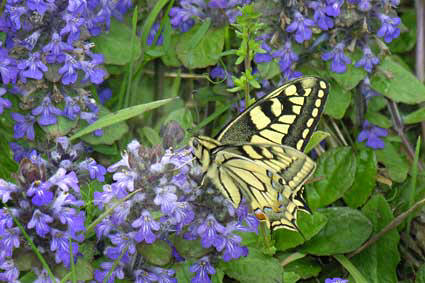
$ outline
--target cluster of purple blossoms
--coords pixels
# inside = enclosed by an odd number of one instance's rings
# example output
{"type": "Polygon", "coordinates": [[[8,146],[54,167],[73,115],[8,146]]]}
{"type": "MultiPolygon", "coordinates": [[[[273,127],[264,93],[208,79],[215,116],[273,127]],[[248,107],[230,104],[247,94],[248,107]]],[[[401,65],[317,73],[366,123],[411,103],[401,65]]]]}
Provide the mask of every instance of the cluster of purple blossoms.
{"type": "MultiPolygon", "coordinates": [[[[44,159],[35,150],[29,151],[15,143],[10,146],[14,151],[14,158],[19,164],[19,171],[15,177],[16,183],[8,182],[0,178],[0,194],[1,200],[4,205],[0,210],[0,267],[3,271],[0,275],[0,281],[14,282],[18,279],[20,272],[15,264],[22,257],[33,253],[30,246],[25,244],[28,240],[15,222],[19,222],[38,250],[42,252],[43,257],[50,267],[61,264],[69,269],[71,257],[70,250],[75,261],[81,256],[79,245],[84,239],[84,230],[85,212],[79,209],[84,205],[80,192],[80,186],[85,180],[94,179],[102,180],[107,169],[90,159],[75,163],[84,150],[81,144],[71,146],[67,138],[61,137],[57,139],[56,149],[50,152],[48,161],[44,159]],[[19,248],[19,252],[14,254],[14,250],[19,248]]],[[[45,269],[41,270],[33,269],[41,282],[51,282],[42,280],[48,277],[45,269]]]]}
{"type": "Polygon", "coordinates": [[[214,274],[215,270],[211,263],[220,259],[227,261],[247,255],[248,251],[246,247],[241,246],[241,237],[234,232],[241,231],[257,232],[258,223],[256,218],[248,213],[248,207],[242,204],[237,210],[214,189],[199,190],[197,184],[191,176],[199,176],[200,172],[189,165],[192,159],[189,149],[183,149],[174,152],[170,150],[163,152],[162,147],[145,148],[136,141],[132,141],[128,146],[120,161],[110,166],[107,171],[113,173],[113,183],[104,185],[102,192],[94,192],[94,203],[102,210],[111,210],[110,214],[101,220],[95,229],[98,240],[107,240],[111,244],[106,247],[104,254],[112,261],[103,263],[100,270],[96,270],[95,277],[98,282],[103,282],[106,275],[110,273],[109,282],[113,282],[114,278],[121,279],[125,277],[139,282],[166,282],[177,282],[173,277],[175,271],[160,268],[149,260],[148,246],[165,245],[168,249],[164,258],[175,261],[193,260],[197,262],[190,267],[190,271],[196,273],[191,282],[209,282],[209,275],[214,274]],[[193,247],[197,242],[192,240],[200,240],[201,247],[205,249],[197,256],[183,247],[189,243],[193,247]],[[138,257],[138,264],[133,263],[138,257]],[[119,261],[118,265],[113,261],[119,261]]]}
{"type": "MultiPolygon", "coordinates": [[[[97,36],[104,30],[109,28],[111,17],[121,18],[123,13],[132,5],[130,0],[109,1],[83,1],[73,0],[49,1],[23,1],[7,0],[0,18],[0,31],[6,34],[5,40],[0,47],[0,81],[5,85],[9,85],[8,93],[17,94],[21,102],[21,108],[29,111],[12,114],[15,124],[15,138],[26,138],[30,140],[34,140],[34,123],[37,122],[41,127],[56,124],[58,116],[63,116],[70,120],[82,119],[92,124],[97,118],[99,109],[84,87],[91,83],[96,84],[101,84],[107,75],[101,66],[104,60],[102,54],[96,54],[91,51],[94,46],[89,40],[91,36],[97,36]]],[[[11,108],[10,102],[2,97],[0,101],[0,113],[6,108],[11,108]]],[[[102,131],[97,131],[94,135],[101,135],[102,131]]],[[[4,90],[1,90],[1,96],[4,96],[4,90]]]]}
{"type": "Polygon", "coordinates": [[[204,20],[208,18],[212,18],[215,25],[221,25],[227,23],[234,23],[237,16],[242,15],[238,9],[238,7],[251,3],[251,0],[213,0],[209,1],[201,0],[179,0],[179,6],[173,7],[170,11],[171,23],[174,29],[178,29],[182,32],[186,32],[190,30],[195,23],[195,19],[204,20]]]}

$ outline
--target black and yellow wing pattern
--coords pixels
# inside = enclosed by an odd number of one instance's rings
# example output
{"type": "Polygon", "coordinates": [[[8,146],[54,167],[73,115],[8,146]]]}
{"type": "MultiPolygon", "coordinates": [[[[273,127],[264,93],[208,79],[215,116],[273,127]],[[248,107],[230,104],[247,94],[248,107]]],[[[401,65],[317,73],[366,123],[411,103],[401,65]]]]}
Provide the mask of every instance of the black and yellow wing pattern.
{"type": "Polygon", "coordinates": [[[298,210],[310,211],[302,197],[303,185],[315,170],[315,163],[302,152],[316,127],[325,104],[329,89],[328,85],[324,80],[314,77],[306,77],[291,81],[258,100],[224,127],[215,138],[201,136],[192,138],[190,144],[194,149],[194,154],[204,173],[203,184],[207,177],[235,207],[239,206],[243,195],[249,200],[252,208],[260,220],[265,220],[272,230],[283,228],[297,231],[296,218],[298,210]]]}

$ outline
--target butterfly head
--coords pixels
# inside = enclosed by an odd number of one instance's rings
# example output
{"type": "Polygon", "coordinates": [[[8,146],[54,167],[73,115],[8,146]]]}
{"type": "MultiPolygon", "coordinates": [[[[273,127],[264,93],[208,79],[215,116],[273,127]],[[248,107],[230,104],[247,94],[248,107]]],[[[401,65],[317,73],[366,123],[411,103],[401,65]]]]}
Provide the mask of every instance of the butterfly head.
{"type": "Polygon", "coordinates": [[[193,153],[198,163],[202,165],[204,173],[208,168],[210,163],[211,155],[211,150],[221,145],[220,144],[219,142],[211,138],[204,136],[194,136],[196,137],[192,137],[189,141],[189,145],[193,148],[193,153]]]}

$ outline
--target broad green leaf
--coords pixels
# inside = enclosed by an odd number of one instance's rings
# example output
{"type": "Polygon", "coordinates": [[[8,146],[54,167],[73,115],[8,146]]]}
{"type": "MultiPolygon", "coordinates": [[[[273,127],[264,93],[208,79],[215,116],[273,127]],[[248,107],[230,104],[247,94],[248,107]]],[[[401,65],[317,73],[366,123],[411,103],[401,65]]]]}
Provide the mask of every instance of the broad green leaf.
{"type": "Polygon", "coordinates": [[[392,127],[392,123],[390,119],[386,116],[382,114],[381,113],[368,111],[365,116],[365,117],[368,121],[374,125],[378,126],[382,128],[388,128],[392,127]]]}
{"type": "Polygon", "coordinates": [[[390,56],[387,56],[378,67],[378,72],[371,76],[371,87],[396,102],[400,102],[408,104],[415,104],[425,101],[425,86],[408,70],[403,67],[390,56]]]}
{"type": "Polygon", "coordinates": [[[406,124],[413,124],[425,121],[425,107],[423,107],[407,115],[403,118],[403,122],[406,124]]]}
{"type": "Polygon", "coordinates": [[[70,131],[76,127],[79,119],[71,120],[61,116],[57,116],[57,123],[49,126],[41,127],[53,140],[57,137],[63,136],[67,135],[70,131]]]}
{"type": "Polygon", "coordinates": [[[308,214],[304,212],[298,212],[297,217],[297,224],[299,227],[303,236],[300,235],[300,233],[292,231],[285,229],[279,229],[273,233],[273,238],[275,241],[275,245],[276,249],[280,251],[284,251],[297,246],[303,243],[306,239],[310,239],[320,231],[326,224],[327,220],[326,216],[318,212],[312,214],[308,214]]]}
{"type": "Polygon", "coordinates": [[[128,64],[132,58],[136,61],[141,55],[141,47],[139,41],[135,40],[133,46],[130,45],[132,35],[132,31],[130,27],[123,22],[117,20],[113,18],[111,21],[111,25],[110,29],[108,33],[103,33],[99,36],[91,38],[91,39],[95,44],[94,52],[97,53],[103,54],[105,58],[105,64],[124,65],[128,64]]]}
{"type": "Polygon", "coordinates": [[[283,277],[282,282],[287,283],[296,283],[301,278],[297,273],[293,272],[285,272],[287,271],[283,272],[283,277]]]}
{"type": "Polygon", "coordinates": [[[347,68],[346,72],[340,74],[333,72],[330,71],[329,74],[338,84],[343,90],[348,91],[356,87],[360,82],[360,81],[364,79],[367,73],[363,68],[358,68],[356,67],[352,64],[347,64],[347,68]]]}
{"type": "Polygon", "coordinates": [[[173,120],[179,123],[179,124],[183,129],[187,129],[193,126],[193,122],[192,113],[186,108],[182,108],[172,111],[166,118],[163,124],[165,124],[169,121],[173,120]]]}
{"type": "Polygon", "coordinates": [[[161,138],[157,132],[153,129],[150,127],[143,127],[142,130],[142,132],[144,136],[149,142],[152,145],[157,145],[161,143],[161,138]]]}
{"type": "Polygon", "coordinates": [[[184,66],[190,69],[200,68],[204,68],[208,66],[215,65],[218,61],[224,45],[224,35],[223,28],[210,28],[202,38],[201,38],[196,46],[192,46],[192,41],[196,36],[200,26],[196,26],[189,31],[183,34],[177,44],[176,49],[178,59],[182,62],[184,66]]]}
{"type": "Polygon", "coordinates": [[[425,283],[425,264],[422,264],[418,270],[416,274],[415,283],[425,283]]]}
{"type": "Polygon", "coordinates": [[[104,128],[137,116],[147,111],[149,111],[164,105],[174,100],[174,97],[169,99],[159,100],[144,104],[134,106],[123,109],[116,112],[107,114],[99,118],[97,121],[76,133],[70,138],[71,140],[75,139],[92,132],[93,131],[100,128],[104,128]]]}
{"type": "MultiPolygon", "coordinates": [[[[353,263],[368,280],[369,283],[388,282],[398,282],[396,269],[400,259],[400,255],[398,249],[398,245],[400,238],[397,229],[394,229],[384,235],[376,242],[365,250],[351,259],[353,263]]],[[[385,199],[382,195],[374,195],[363,208],[362,211],[373,223],[373,229],[375,233],[380,231],[394,219],[392,212],[392,209],[385,199]]]]}
{"type": "Polygon", "coordinates": [[[166,241],[162,240],[158,240],[151,244],[137,244],[137,251],[151,264],[160,266],[164,266],[170,263],[172,256],[172,250],[170,246],[166,241]]]}
{"type": "Polygon", "coordinates": [[[356,169],[356,159],[351,148],[347,147],[338,147],[330,150],[321,155],[318,161],[316,170],[312,178],[322,179],[306,186],[307,197],[309,206],[314,210],[320,207],[323,207],[332,203],[336,200],[343,196],[343,195],[350,187],[353,183],[356,169]]]}
{"type": "Polygon", "coordinates": [[[330,136],[330,134],[326,132],[322,131],[315,131],[311,137],[304,151],[306,153],[308,153],[314,148],[321,142],[325,139],[330,136]]]}
{"type": "Polygon", "coordinates": [[[179,237],[175,239],[173,243],[176,249],[181,256],[185,258],[200,258],[206,254],[211,250],[207,249],[204,249],[201,245],[200,240],[185,240],[179,237]]]}
{"type": "Polygon", "coordinates": [[[271,79],[280,74],[281,72],[279,66],[279,64],[273,60],[272,61],[263,63],[257,64],[258,70],[261,75],[261,78],[266,79],[271,79]]]}
{"type": "Polygon", "coordinates": [[[341,119],[344,115],[351,101],[351,91],[345,90],[337,83],[331,83],[331,90],[327,100],[324,112],[328,115],[336,119],[341,119]]]}
{"type": "Polygon", "coordinates": [[[219,268],[224,271],[226,275],[241,282],[247,283],[254,282],[275,282],[277,283],[282,282],[282,277],[283,269],[278,260],[272,257],[266,256],[257,249],[250,247],[248,256],[240,258],[239,259],[226,262],[220,262],[219,268]]]}
{"type": "Polygon", "coordinates": [[[322,268],[321,265],[310,257],[304,257],[287,264],[284,268],[285,273],[288,272],[294,272],[298,275],[303,279],[307,279],[308,278],[317,276],[320,272],[322,268]]]}
{"type": "Polygon", "coordinates": [[[31,283],[35,282],[38,278],[38,276],[32,271],[25,274],[25,275],[19,278],[19,282],[24,283],[31,283]]]}
{"type": "Polygon", "coordinates": [[[387,107],[388,101],[385,97],[381,96],[374,96],[370,98],[369,99],[367,105],[367,110],[373,112],[377,112],[387,107]]]}
{"type": "Polygon", "coordinates": [[[364,204],[370,196],[376,184],[377,166],[377,162],[376,158],[375,151],[362,145],[362,148],[357,152],[356,159],[356,170],[354,182],[350,189],[346,191],[343,198],[347,205],[353,208],[356,208],[364,204]]]}
{"type": "Polygon", "coordinates": [[[389,175],[392,180],[398,182],[402,182],[406,179],[409,167],[408,163],[402,155],[399,149],[399,145],[388,141],[388,138],[385,138],[384,141],[385,145],[383,149],[376,150],[376,154],[378,162],[380,162],[385,165],[389,175]]]}
{"type": "MultiPolygon", "coordinates": [[[[78,258],[78,260],[75,266],[77,280],[81,282],[90,281],[94,279],[94,269],[91,264],[90,262],[89,262],[83,258],[78,258]]],[[[54,274],[61,278],[68,274],[70,270],[66,269],[63,265],[56,265],[54,269],[54,274]]],[[[72,278],[73,277],[68,275],[68,283],[72,279],[72,278]]]]}
{"type": "Polygon", "coordinates": [[[161,57],[162,62],[167,66],[172,67],[179,67],[182,63],[178,60],[177,56],[176,49],[177,44],[180,39],[181,34],[172,34],[169,48],[166,53],[162,56],[161,57]]]}
{"type": "Polygon", "coordinates": [[[325,256],[350,252],[361,246],[368,238],[372,231],[372,225],[368,218],[359,211],[348,207],[331,207],[318,210],[325,215],[328,219],[326,226],[315,236],[304,244],[299,250],[300,252],[313,254],[314,255],[325,256]]]}

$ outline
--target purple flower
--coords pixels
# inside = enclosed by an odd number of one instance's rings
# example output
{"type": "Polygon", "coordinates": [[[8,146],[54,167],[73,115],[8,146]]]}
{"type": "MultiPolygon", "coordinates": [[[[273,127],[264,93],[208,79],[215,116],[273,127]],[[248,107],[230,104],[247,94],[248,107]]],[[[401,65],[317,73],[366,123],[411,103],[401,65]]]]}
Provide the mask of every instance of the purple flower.
{"type": "Polygon", "coordinates": [[[112,90],[109,88],[102,88],[98,93],[101,104],[105,104],[107,101],[111,99],[112,95],[112,90]]]}
{"type": "Polygon", "coordinates": [[[94,205],[99,206],[97,207],[101,210],[103,210],[104,205],[109,203],[116,197],[115,192],[112,188],[112,186],[108,184],[107,184],[103,186],[103,188],[102,192],[94,192],[94,205]]]}
{"type": "Polygon", "coordinates": [[[68,34],[68,38],[67,41],[70,45],[74,41],[79,39],[80,35],[81,26],[84,24],[84,19],[79,16],[67,13],[63,16],[63,20],[67,23],[66,24],[61,30],[59,35],[64,36],[68,34]]]}
{"type": "MultiPolygon", "coordinates": [[[[97,119],[97,115],[96,113],[86,112],[81,112],[80,117],[82,119],[86,121],[87,121],[88,124],[93,124],[97,119]]],[[[93,132],[93,135],[97,136],[101,136],[103,135],[103,131],[102,129],[98,129],[93,132]]]]}
{"type": "Polygon", "coordinates": [[[61,80],[64,85],[67,85],[75,83],[78,77],[78,75],[77,71],[81,68],[81,64],[72,56],[68,54],[65,54],[65,62],[64,64],[58,71],[59,74],[63,75],[61,80]]]}
{"type": "Polygon", "coordinates": [[[159,186],[161,187],[157,187],[154,189],[156,195],[154,199],[154,204],[155,204],[161,207],[161,212],[165,214],[171,214],[171,213],[174,209],[176,205],[177,199],[176,190],[174,186],[159,186]]]}
{"type": "Polygon", "coordinates": [[[237,235],[231,233],[237,228],[237,224],[235,223],[229,223],[224,234],[224,240],[221,245],[217,248],[218,251],[222,251],[224,247],[223,260],[226,261],[230,261],[230,260],[239,258],[242,256],[247,256],[248,254],[248,249],[245,247],[240,246],[242,239],[241,237],[237,235]]]}
{"type": "Polygon", "coordinates": [[[43,100],[41,104],[33,109],[31,113],[35,116],[41,115],[38,118],[38,122],[41,126],[45,126],[49,125],[56,124],[57,120],[56,116],[61,115],[62,115],[62,111],[54,106],[51,102],[51,99],[47,95],[43,100]]]}
{"type": "MultiPolygon", "coordinates": [[[[70,252],[71,248],[69,245],[70,241],[69,240],[70,235],[68,235],[68,233],[54,229],[52,229],[52,234],[51,232],[52,238],[50,244],[50,250],[55,253],[55,263],[59,263],[63,262],[66,267],[70,267],[70,252]]],[[[72,252],[75,259],[78,254],[78,244],[74,242],[72,242],[72,252]]]]}
{"type": "Polygon", "coordinates": [[[20,41],[20,45],[24,47],[28,50],[30,51],[34,49],[35,45],[36,45],[41,34],[41,31],[39,30],[34,31],[34,32],[24,39],[20,41]]]}
{"type": "Polygon", "coordinates": [[[203,257],[197,262],[190,266],[189,271],[197,274],[191,279],[191,283],[210,283],[211,281],[209,277],[210,273],[212,275],[216,273],[216,271],[212,265],[210,263],[208,257],[203,257]]]}
{"type": "Polygon", "coordinates": [[[371,73],[374,66],[375,64],[376,66],[379,62],[379,58],[375,56],[374,55],[368,46],[363,49],[363,57],[354,65],[357,67],[363,67],[367,72],[371,73]]]}
{"type": "Polygon", "coordinates": [[[350,280],[346,280],[341,278],[329,278],[325,280],[325,283],[348,283],[349,281],[350,280]]]}
{"type": "Polygon", "coordinates": [[[386,15],[382,14],[381,14],[378,16],[381,21],[381,26],[377,33],[378,38],[379,37],[383,37],[385,42],[389,43],[400,35],[400,29],[396,26],[399,26],[401,22],[400,18],[396,17],[392,18],[386,15]]]}
{"type": "Polygon", "coordinates": [[[333,28],[334,24],[332,18],[329,17],[326,13],[326,5],[324,2],[314,1],[309,3],[309,7],[313,9],[314,11],[313,19],[318,27],[323,30],[328,30],[332,28],[333,28]]]}
{"type": "Polygon", "coordinates": [[[176,7],[171,8],[169,15],[171,19],[169,19],[174,29],[180,29],[181,32],[186,32],[193,26],[195,22],[193,17],[205,18],[206,16],[204,12],[207,8],[207,4],[202,0],[187,0],[182,3],[182,8],[176,7]]]}
{"type": "Polygon", "coordinates": [[[91,179],[96,179],[101,182],[104,182],[105,179],[104,176],[106,173],[106,169],[103,165],[97,164],[97,163],[93,158],[89,158],[79,164],[79,169],[82,170],[87,170],[91,179]]]}
{"type": "Polygon", "coordinates": [[[64,101],[65,99],[65,106],[63,112],[63,116],[69,119],[70,120],[74,120],[79,117],[77,116],[79,115],[81,110],[79,105],[77,103],[73,98],[69,96],[65,96],[64,101]]]}
{"type": "Polygon", "coordinates": [[[79,193],[80,191],[78,183],[79,181],[77,176],[75,172],[73,171],[72,171],[67,174],[67,171],[63,168],[59,168],[55,174],[49,178],[48,182],[53,185],[55,185],[59,187],[63,192],[69,192],[69,187],[70,187],[75,191],[73,192],[79,193]]]}
{"type": "Polygon", "coordinates": [[[24,116],[18,113],[11,113],[12,118],[17,122],[14,126],[14,138],[18,139],[21,138],[25,137],[29,139],[30,140],[34,140],[35,134],[34,129],[35,117],[29,114],[29,115],[24,116]]]}
{"type": "Polygon", "coordinates": [[[81,80],[83,83],[86,82],[90,79],[91,82],[95,84],[99,84],[103,82],[105,75],[106,77],[106,72],[102,69],[97,66],[104,63],[104,58],[102,54],[91,54],[92,60],[90,61],[80,61],[80,66],[82,71],[83,70],[85,74],[84,78],[81,80]]]}
{"type": "Polygon", "coordinates": [[[177,283],[177,279],[172,277],[174,276],[176,272],[174,270],[170,269],[166,269],[158,267],[152,267],[152,271],[157,275],[157,279],[158,283],[177,283]]]}
{"type": "Polygon", "coordinates": [[[283,48],[278,50],[273,53],[273,57],[278,57],[280,58],[279,62],[280,70],[283,72],[287,70],[291,67],[294,62],[298,61],[298,56],[292,49],[291,41],[287,40],[283,48]]]}
{"type": "Polygon", "coordinates": [[[115,282],[115,278],[119,279],[123,279],[124,277],[124,272],[123,268],[125,264],[118,260],[118,264],[117,264],[113,262],[104,262],[100,264],[100,265],[103,270],[95,270],[95,272],[94,276],[97,282],[105,282],[105,277],[107,283],[113,283],[115,282]],[[109,271],[113,268],[112,272],[109,271]]]}
{"type": "Polygon", "coordinates": [[[34,181],[31,185],[27,192],[27,196],[32,197],[32,203],[37,206],[42,206],[50,203],[53,199],[53,193],[49,190],[50,188],[50,184],[48,183],[43,183],[40,181],[34,181]]]}
{"type": "Polygon", "coordinates": [[[219,234],[223,234],[225,232],[225,228],[219,223],[216,220],[213,215],[209,215],[205,221],[198,227],[196,232],[201,238],[201,243],[202,247],[207,248],[213,246],[217,247],[223,244],[223,237],[219,234]]]}
{"type": "Polygon", "coordinates": [[[326,61],[331,60],[332,60],[331,65],[331,70],[336,73],[344,73],[346,70],[346,64],[350,64],[351,63],[351,59],[349,57],[345,56],[344,51],[345,46],[344,43],[338,43],[332,51],[324,53],[321,58],[326,61]]]}
{"type": "Polygon", "coordinates": [[[210,75],[211,79],[217,79],[217,78],[221,79],[225,79],[226,77],[226,71],[221,67],[217,66],[212,69],[211,68],[210,75]]]}
{"type": "Polygon", "coordinates": [[[0,265],[0,269],[4,270],[4,272],[1,272],[0,275],[0,281],[9,282],[20,282],[18,281],[19,275],[19,270],[14,264],[13,260],[4,260],[0,265]]]}
{"type": "Polygon", "coordinates": [[[134,221],[131,224],[133,228],[140,228],[137,232],[135,236],[135,240],[138,242],[144,241],[149,244],[153,243],[156,239],[156,235],[152,232],[152,230],[157,231],[161,228],[158,222],[154,221],[150,215],[149,211],[145,210],[141,213],[141,216],[134,221]]]}
{"type": "Polygon", "coordinates": [[[138,269],[134,271],[135,281],[133,282],[138,283],[146,283],[157,282],[158,280],[158,276],[154,273],[149,272],[146,270],[140,269],[138,269]]]}
{"type": "Polygon", "coordinates": [[[268,62],[272,61],[273,58],[271,54],[272,48],[265,42],[264,41],[261,45],[261,48],[266,52],[264,53],[259,53],[255,54],[254,59],[255,63],[259,63],[268,62]]]}
{"type": "Polygon", "coordinates": [[[65,60],[65,55],[64,51],[72,51],[73,49],[72,45],[71,45],[67,43],[63,42],[61,36],[56,32],[52,33],[52,38],[50,42],[46,45],[42,49],[44,53],[47,53],[46,57],[46,61],[51,64],[57,62],[62,64],[65,60]]]}
{"type": "Polygon", "coordinates": [[[2,48],[0,48],[0,73],[2,80],[3,84],[7,84],[11,82],[13,83],[17,81],[16,80],[18,72],[15,59],[12,58],[8,56],[8,53],[6,49],[2,48]]]}
{"type": "Polygon", "coordinates": [[[381,139],[381,137],[384,137],[388,135],[388,133],[386,129],[375,126],[367,121],[366,119],[363,124],[363,128],[358,137],[358,142],[362,142],[366,140],[366,146],[367,146],[373,149],[380,149],[384,148],[384,143],[381,139]]]}
{"type": "Polygon", "coordinates": [[[20,241],[19,239],[20,231],[18,227],[14,227],[14,228],[5,229],[1,235],[0,240],[0,247],[1,253],[8,257],[11,257],[13,253],[13,249],[16,248],[20,247],[20,241]]]}
{"type": "Polygon", "coordinates": [[[11,196],[12,193],[18,192],[18,187],[14,184],[6,181],[2,179],[0,179],[0,196],[3,203],[7,203],[8,201],[12,199],[11,196]]]}
{"type": "Polygon", "coordinates": [[[109,235],[109,240],[110,238],[111,242],[115,247],[109,247],[106,252],[106,254],[109,258],[113,259],[117,259],[121,256],[122,251],[127,250],[129,254],[134,254],[136,251],[136,243],[133,238],[125,233],[115,233],[117,234],[113,234],[109,235]]]}
{"type": "Polygon", "coordinates": [[[296,42],[301,43],[305,41],[310,39],[312,35],[311,27],[314,26],[314,22],[310,19],[306,18],[304,18],[302,14],[297,11],[296,11],[294,15],[294,18],[292,22],[286,29],[287,32],[295,32],[295,38],[296,42]]]}
{"type": "MultiPolygon", "coordinates": [[[[12,215],[12,210],[8,210],[3,208],[1,209],[0,210],[0,235],[4,233],[5,233],[5,229],[9,229],[9,228],[13,227],[14,221],[12,215]]],[[[16,218],[16,215],[15,216],[16,218]]]]}
{"type": "Polygon", "coordinates": [[[38,208],[34,212],[32,217],[30,221],[27,226],[27,228],[31,229],[36,228],[36,232],[39,236],[43,237],[51,231],[51,229],[48,224],[53,222],[54,219],[50,216],[41,212],[38,208]]]}
{"type": "Polygon", "coordinates": [[[24,60],[21,61],[17,66],[20,71],[23,80],[25,81],[25,78],[30,78],[38,80],[41,80],[43,77],[43,72],[47,72],[48,70],[47,66],[41,61],[40,54],[39,52],[35,52],[31,54],[30,54],[28,59],[24,60]]]}
{"type": "Polygon", "coordinates": [[[340,12],[340,9],[344,2],[344,0],[326,0],[327,7],[326,8],[326,14],[330,16],[336,17],[339,16],[340,12]]]}
{"type": "Polygon", "coordinates": [[[28,9],[27,8],[22,6],[18,6],[10,5],[8,1],[6,5],[5,4],[6,11],[9,15],[10,22],[11,22],[13,26],[16,30],[20,30],[21,28],[21,23],[20,19],[23,14],[27,13],[28,9]]]}
{"type": "Polygon", "coordinates": [[[98,242],[103,236],[108,236],[114,227],[113,223],[111,222],[109,217],[105,217],[100,223],[95,226],[95,230],[98,242]]]}
{"type": "Polygon", "coordinates": [[[2,98],[3,95],[7,93],[6,89],[0,87],[0,114],[2,114],[4,110],[4,108],[9,108],[13,105],[12,104],[7,98],[2,98]]]}
{"type": "Polygon", "coordinates": [[[371,2],[370,4],[370,0],[360,0],[359,4],[358,5],[359,10],[365,12],[369,11],[372,7],[371,2]]]}
{"type": "MultiPolygon", "coordinates": [[[[152,26],[147,39],[147,45],[150,46],[153,44],[154,44],[155,37],[156,37],[160,27],[160,24],[158,23],[154,23],[153,26],[152,26]]],[[[157,46],[159,46],[163,44],[163,34],[161,31],[161,33],[158,37],[156,43],[157,46]]]]}
{"type": "Polygon", "coordinates": [[[46,11],[48,7],[48,4],[43,1],[45,0],[28,0],[27,3],[28,8],[34,11],[36,11],[41,15],[43,15],[46,11]]]}

